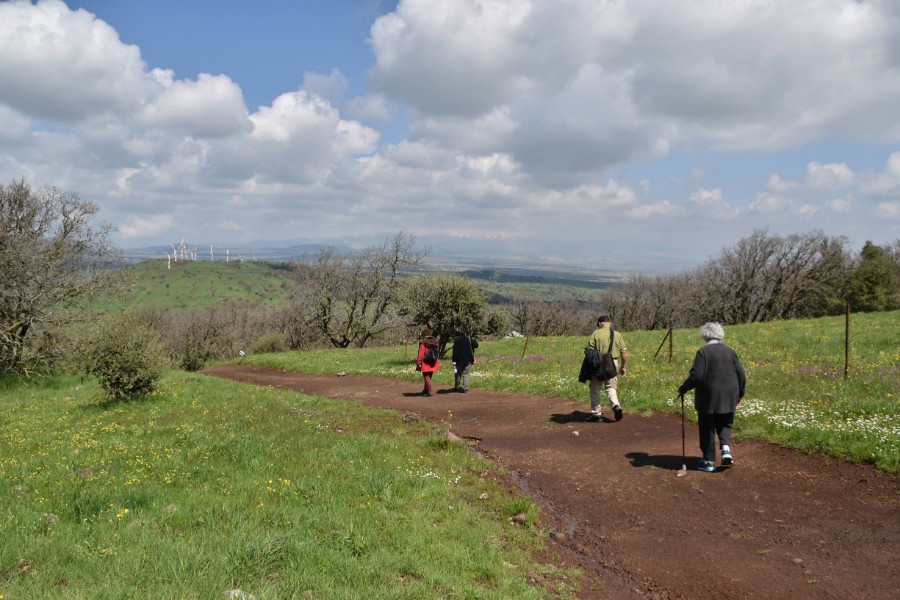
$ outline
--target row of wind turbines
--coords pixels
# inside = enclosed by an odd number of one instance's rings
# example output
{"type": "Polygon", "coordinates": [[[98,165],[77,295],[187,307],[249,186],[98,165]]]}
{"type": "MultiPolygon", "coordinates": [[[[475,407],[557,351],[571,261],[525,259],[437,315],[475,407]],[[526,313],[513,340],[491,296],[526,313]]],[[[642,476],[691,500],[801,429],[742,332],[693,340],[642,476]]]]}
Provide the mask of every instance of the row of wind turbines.
{"type": "MultiPolygon", "coordinates": [[[[198,261],[198,252],[197,248],[190,248],[185,245],[185,241],[183,238],[179,244],[171,244],[172,248],[172,252],[162,251],[167,257],[167,268],[170,269],[173,261],[177,263],[179,260],[186,261],[198,261]]],[[[215,261],[214,247],[210,244],[210,261],[215,261]]],[[[225,248],[225,262],[230,262],[230,251],[225,248]]],[[[242,264],[244,260],[242,255],[239,255],[238,259],[242,264]]],[[[252,259],[256,262],[255,252],[252,259]]]]}

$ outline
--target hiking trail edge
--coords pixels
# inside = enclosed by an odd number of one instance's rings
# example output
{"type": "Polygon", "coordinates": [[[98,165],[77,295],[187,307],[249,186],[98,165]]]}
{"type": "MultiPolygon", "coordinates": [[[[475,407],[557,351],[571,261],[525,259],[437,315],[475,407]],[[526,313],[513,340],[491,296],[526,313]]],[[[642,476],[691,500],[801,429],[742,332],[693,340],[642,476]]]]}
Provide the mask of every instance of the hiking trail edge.
{"type": "Polygon", "coordinates": [[[696,423],[688,423],[688,471],[685,477],[675,477],[682,464],[680,415],[625,413],[624,420],[590,423],[587,402],[472,389],[465,395],[436,387],[436,395],[426,399],[418,393],[422,384],[369,376],[303,374],[247,365],[221,365],[204,370],[202,374],[402,411],[439,421],[452,412],[452,432],[470,441],[486,458],[507,468],[513,481],[541,506],[540,525],[549,532],[547,559],[561,566],[579,566],[584,572],[579,598],[724,599],[877,599],[900,598],[900,478],[872,468],[818,455],[806,455],[762,442],[734,440],[734,466],[711,473],[692,470],[698,460],[696,423]]]}

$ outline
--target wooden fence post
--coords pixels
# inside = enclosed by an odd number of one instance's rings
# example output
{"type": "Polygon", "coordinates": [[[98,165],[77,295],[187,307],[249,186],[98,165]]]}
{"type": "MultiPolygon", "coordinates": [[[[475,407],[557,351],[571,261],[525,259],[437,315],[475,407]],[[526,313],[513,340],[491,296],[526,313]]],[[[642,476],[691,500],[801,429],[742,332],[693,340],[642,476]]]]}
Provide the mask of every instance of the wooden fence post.
{"type": "Polygon", "coordinates": [[[655,354],[654,353],[654,358],[657,358],[659,353],[661,350],[666,341],[666,339],[670,337],[672,332],[671,331],[671,327],[667,332],[660,344],[655,354]]]}
{"type": "Polygon", "coordinates": [[[673,324],[670,320],[669,325],[669,332],[668,330],[669,338],[669,354],[668,359],[671,364],[673,357],[673,336],[674,338],[673,329],[673,324]]]}

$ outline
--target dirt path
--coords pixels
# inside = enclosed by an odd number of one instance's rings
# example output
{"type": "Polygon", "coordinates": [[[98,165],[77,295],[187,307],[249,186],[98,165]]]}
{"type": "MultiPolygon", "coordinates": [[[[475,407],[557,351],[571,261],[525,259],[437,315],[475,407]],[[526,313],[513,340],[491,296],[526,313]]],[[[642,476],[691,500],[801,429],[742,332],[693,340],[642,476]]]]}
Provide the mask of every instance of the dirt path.
{"type": "Polygon", "coordinates": [[[542,506],[542,525],[553,532],[549,541],[557,563],[578,564],[586,573],[581,595],[585,598],[767,598],[900,599],[900,480],[865,466],[853,465],[818,456],[807,456],[756,441],[735,443],[735,466],[709,474],[689,469],[696,464],[696,425],[687,422],[687,476],[675,476],[681,465],[681,422],[679,416],[626,414],[622,422],[587,423],[586,403],[477,390],[462,394],[440,389],[431,399],[419,396],[420,384],[371,377],[298,374],[242,365],[225,365],[206,370],[205,374],[414,413],[426,418],[451,422],[453,433],[472,440],[479,451],[512,471],[518,484],[542,506]]]}

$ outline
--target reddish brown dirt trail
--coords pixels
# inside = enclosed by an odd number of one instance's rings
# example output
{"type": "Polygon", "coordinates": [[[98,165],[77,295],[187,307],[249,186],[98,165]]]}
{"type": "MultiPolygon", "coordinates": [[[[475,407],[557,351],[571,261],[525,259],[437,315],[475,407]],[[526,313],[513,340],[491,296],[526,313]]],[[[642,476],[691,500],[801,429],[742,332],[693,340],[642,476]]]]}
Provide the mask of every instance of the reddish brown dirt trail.
{"type": "Polygon", "coordinates": [[[441,390],[430,399],[419,396],[420,384],[371,377],[297,374],[243,365],[225,365],[206,370],[205,374],[409,412],[448,423],[455,434],[472,440],[480,452],[511,470],[520,486],[542,506],[542,525],[551,531],[551,550],[564,562],[581,566],[586,573],[581,594],[583,598],[798,599],[891,599],[900,597],[900,480],[863,465],[854,465],[818,456],[807,456],[759,442],[736,442],[734,467],[708,474],[690,469],[697,461],[696,425],[687,422],[687,475],[675,477],[682,463],[680,416],[654,414],[646,417],[627,411],[622,422],[587,423],[586,403],[472,389],[467,395],[441,390]]]}

